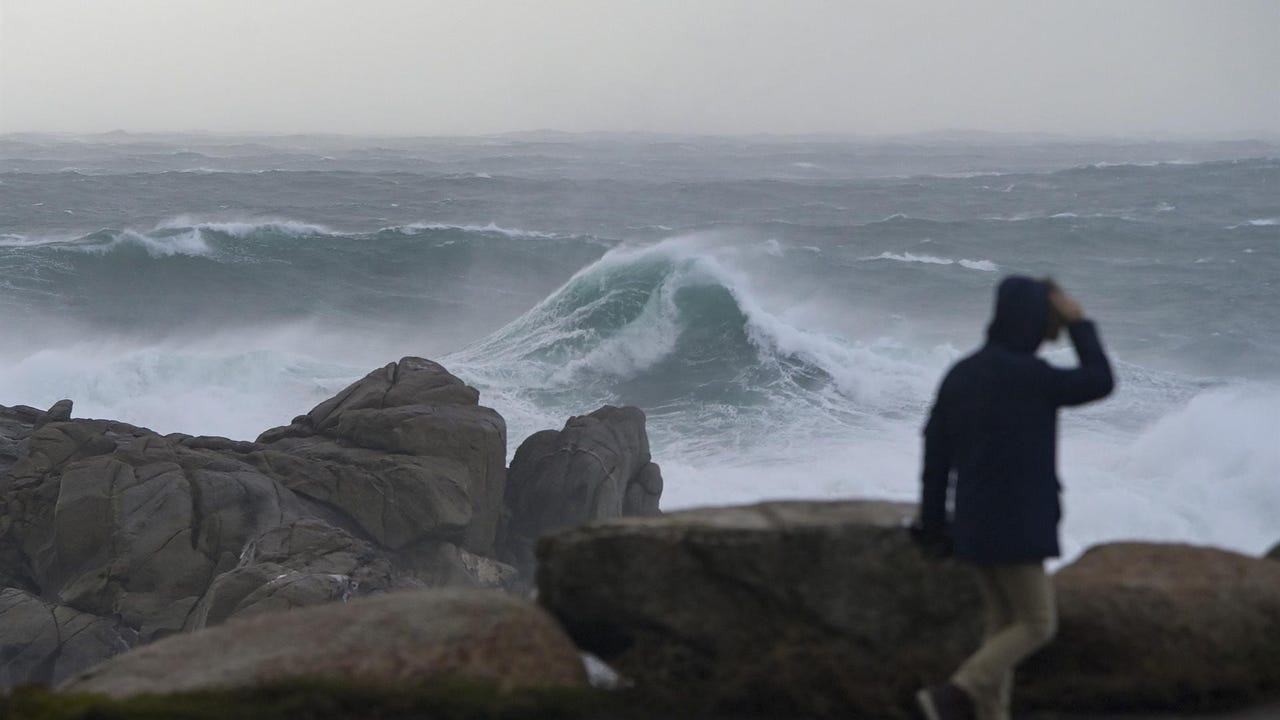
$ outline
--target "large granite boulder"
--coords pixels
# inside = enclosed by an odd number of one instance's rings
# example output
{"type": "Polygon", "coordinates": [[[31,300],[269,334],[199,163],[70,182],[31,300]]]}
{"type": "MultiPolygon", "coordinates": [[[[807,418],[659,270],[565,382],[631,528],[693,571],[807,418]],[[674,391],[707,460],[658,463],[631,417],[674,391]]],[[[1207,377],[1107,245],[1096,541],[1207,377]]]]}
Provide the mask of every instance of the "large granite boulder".
{"type": "Polygon", "coordinates": [[[1209,709],[1280,697],[1280,563],[1211,548],[1169,544],[1119,543],[1095,547],[1055,575],[1061,627],[1056,642],[1031,659],[1020,675],[1017,696],[1024,704],[1070,710],[1209,709]]]}
{"type": "Polygon", "coordinates": [[[920,686],[946,678],[978,642],[981,615],[978,591],[968,571],[952,563],[926,561],[911,543],[904,525],[916,514],[914,505],[883,502],[778,502],[751,506],[683,511],[659,517],[625,518],[564,531],[544,538],[538,547],[538,598],[560,619],[579,646],[600,656],[646,692],[677,704],[689,713],[746,711],[778,716],[908,718],[911,693],[920,686]]]}
{"type": "Polygon", "coordinates": [[[452,535],[466,551],[491,554],[505,488],[506,429],[504,420],[493,410],[478,405],[478,392],[430,360],[408,357],[373,372],[286,426],[266,431],[257,440],[270,447],[259,462],[283,478],[290,489],[324,503],[349,508],[363,529],[387,546],[402,547],[427,534],[452,535]]]}
{"type": "Polygon", "coordinates": [[[525,577],[531,577],[534,565],[534,549],[538,539],[549,532],[594,521],[624,516],[658,515],[663,482],[658,465],[651,461],[644,414],[639,408],[605,406],[589,414],[571,418],[561,431],[546,430],[533,434],[519,446],[510,465],[505,500],[508,516],[499,540],[499,558],[517,567],[525,577]]]}
{"type": "Polygon", "coordinates": [[[586,675],[577,650],[552,619],[533,603],[496,591],[445,589],[391,593],[358,600],[236,619],[218,627],[168,638],[115,658],[71,679],[61,689],[120,697],[142,694],[251,686],[294,679],[354,681],[378,685],[417,685],[435,680],[456,679],[490,682],[503,689],[557,686],[585,686],[586,675]]]}
{"type": "Polygon", "coordinates": [[[0,644],[25,637],[42,640],[21,653],[0,653],[0,691],[18,682],[54,682],[65,670],[108,657],[128,647],[248,614],[333,601],[394,589],[444,586],[500,587],[509,584],[515,571],[491,558],[504,489],[505,424],[494,411],[477,405],[478,393],[431,361],[409,357],[375,371],[286,427],[267,431],[256,443],[176,434],[165,436],[117,421],[72,419],[72,404],[65,400],[46,410],[0,407],[0,590],[15,591],[0,618],[0,644]],[[63,627],[92,628],[73,645],[63,627]]]}

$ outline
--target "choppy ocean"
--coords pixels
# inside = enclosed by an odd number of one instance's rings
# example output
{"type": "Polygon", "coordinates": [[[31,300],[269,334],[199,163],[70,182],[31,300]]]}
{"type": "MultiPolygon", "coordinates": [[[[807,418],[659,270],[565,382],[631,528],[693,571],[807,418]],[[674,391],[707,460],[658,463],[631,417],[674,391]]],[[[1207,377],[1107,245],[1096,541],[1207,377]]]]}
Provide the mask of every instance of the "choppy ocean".
{"type": "MultiPolygon", "coordinates": [[[[1067,553],[1119,537],[1181,540],[1260,553],[1280,538],[1280,147],[1263,143],[1136,143],[935,136],[894,141],[562,135],[546,133],[473,139],[260,138],[196,136],[0,136],[0,403],[43,406],[72,397],[77,415],[117,418],[154,429],[248,439],[305,411],[374,367],[410,354],[435,358],[470,383],[509,420],[509,453],[528,434],[608,403],[638,405],[648,413],[653,452],[665,471],[665,508],[772,498],[916,497],[922,420],[944,369],[981,342],[995,283],[1006,272],[1055,276],[1098,322],[1120,376],[1112,399],[1062,416],[1067,553]]],[[[1073,362],[1069,346],[1044,350],[1053,362],[1073,362]]]]}

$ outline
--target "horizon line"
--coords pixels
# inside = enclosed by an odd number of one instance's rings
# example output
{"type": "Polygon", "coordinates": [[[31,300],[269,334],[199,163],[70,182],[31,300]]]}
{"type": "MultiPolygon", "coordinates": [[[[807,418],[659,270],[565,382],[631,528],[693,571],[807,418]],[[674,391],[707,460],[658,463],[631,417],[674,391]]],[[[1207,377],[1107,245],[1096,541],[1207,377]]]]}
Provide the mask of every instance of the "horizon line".
{"type": "Polygon", "coordinates": [[[476,139],[530,136],[562,136],[566,137],[617,136],[713,139],[748,139],[872,141],[888,141],[910,139],[961,140],[972,139],[1016,139],[1055,142],[1067,141],[1188,143],[1199,142],[1219,143],[1240,142],[1280,143],[1280,130],[1210,134],[1196,134],[1148,131],[1128,133],[1073,133],[1054,131],[991,130],[965,128],[949,128],[893,133],[842,131],[778,132],[765,131],[729,132],[650,130],[562,130],[551,128],[468,133],[426,133],[348,132],[309,130],[291,131],[186,129],[176,130],[131,130],[116,128],[98,131],[56,130],[22,130],[0,131],[0,139],[22,136],[93,138],[107,136],[193,136],[237,138],[290,138],[303,137],[345,139],[476,139]]]}

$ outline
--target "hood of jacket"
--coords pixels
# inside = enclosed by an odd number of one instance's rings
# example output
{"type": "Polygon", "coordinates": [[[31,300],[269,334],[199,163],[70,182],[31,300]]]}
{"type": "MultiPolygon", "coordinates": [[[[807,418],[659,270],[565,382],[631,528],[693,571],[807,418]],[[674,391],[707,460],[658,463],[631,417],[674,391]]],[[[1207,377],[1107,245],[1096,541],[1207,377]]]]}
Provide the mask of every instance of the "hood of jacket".
{"type": "Polygon", "coordinates": [[[994,344],[1015,352],[1033,353],[1044,339],[1050,316],[1048,289],[1042,281],[1023,276],[1010,276],[1001,281],[997,289],[993,321],[988,325],[987,340],[989,344],[994,344]]]}

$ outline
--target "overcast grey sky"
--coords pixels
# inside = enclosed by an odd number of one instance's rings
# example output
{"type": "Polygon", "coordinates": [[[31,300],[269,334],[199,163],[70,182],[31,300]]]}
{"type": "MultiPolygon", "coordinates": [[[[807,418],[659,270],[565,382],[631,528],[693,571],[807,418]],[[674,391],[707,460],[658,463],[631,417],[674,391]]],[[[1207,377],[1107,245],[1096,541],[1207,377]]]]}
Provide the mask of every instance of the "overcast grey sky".
{"type": "Polygon", "coordinates": [[[533,129],[739,133],[903,133],[953,128],[1083,134],[1237,137],[1280,134],[1280,0],[857,2],[853,0],[527,0],[0,0],[0,131],[192,130],[377,134],[476,134],[533,129]]]}

